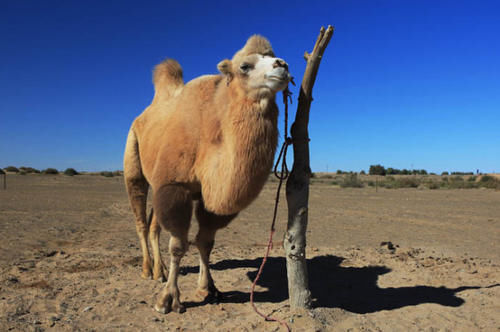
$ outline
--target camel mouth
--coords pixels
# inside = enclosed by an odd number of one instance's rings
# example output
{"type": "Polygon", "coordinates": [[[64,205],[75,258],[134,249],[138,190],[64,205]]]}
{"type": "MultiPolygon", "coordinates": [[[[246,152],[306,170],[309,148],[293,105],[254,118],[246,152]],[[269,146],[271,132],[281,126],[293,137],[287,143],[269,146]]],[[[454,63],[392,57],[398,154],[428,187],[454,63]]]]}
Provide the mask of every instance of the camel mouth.
{"type": "Polygon", "coordinates": [[[290,75],[288,71],[288,70],[283,67],[276,67],[269,72],[265,74],[265,77],[266,79],[286,81],[290,81],[291,76],[290,75]]]}
{"type": "Polygon", "coordinates": [[[289,79],[288,77],[279,76],[271,75],[273,76],[269,76],[265,77],[269,80],[278,81],[282,82],[280,81],[287,81],[288,83],[289,79]]]}

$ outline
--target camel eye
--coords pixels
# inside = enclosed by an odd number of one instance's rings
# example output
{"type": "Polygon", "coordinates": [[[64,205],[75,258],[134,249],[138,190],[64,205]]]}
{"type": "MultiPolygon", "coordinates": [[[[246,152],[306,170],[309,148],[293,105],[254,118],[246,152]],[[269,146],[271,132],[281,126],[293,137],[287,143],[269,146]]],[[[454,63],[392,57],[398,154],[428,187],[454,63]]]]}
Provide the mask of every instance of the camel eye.
{"type": "Polygon", "coordinates": [[[240,67],[241,71],[245,73],[249,71],[251,69],[251,65],[247,63],[243,63],[240,67]]]}

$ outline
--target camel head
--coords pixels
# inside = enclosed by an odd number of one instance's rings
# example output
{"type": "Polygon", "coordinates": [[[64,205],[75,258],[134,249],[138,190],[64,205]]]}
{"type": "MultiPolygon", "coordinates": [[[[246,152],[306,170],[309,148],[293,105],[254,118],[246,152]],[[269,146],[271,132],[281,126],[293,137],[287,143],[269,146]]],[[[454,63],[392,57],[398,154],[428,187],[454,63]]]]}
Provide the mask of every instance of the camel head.
{"type": "Polygon", "coordinates": [[[277,92],[285,89],[292,78],[288,70],[288,64],[282,59],[275,57],[273,50],[268,40],[261,36],[255,35],[250,37],[244,47],[233,56],[232,60],[226,59],[218,64],[218,68],[221,73],[227,77],[228,84],[238,84],[241,89],[250,97],[257,98],[270,97],[274,97],[277,92]]]}

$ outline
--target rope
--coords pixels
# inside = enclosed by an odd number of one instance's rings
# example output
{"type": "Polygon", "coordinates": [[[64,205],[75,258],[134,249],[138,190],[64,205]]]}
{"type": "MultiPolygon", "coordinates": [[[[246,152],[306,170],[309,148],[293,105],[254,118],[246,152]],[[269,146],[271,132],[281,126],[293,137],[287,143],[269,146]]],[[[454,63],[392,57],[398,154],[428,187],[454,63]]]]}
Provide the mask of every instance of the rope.
{"type": "Polygon", "coordinates": [[[267,321],[274,321],[278,322],[288,330],[286,331],[292,331],[285,321],[275,318],[269,316],[264,314],[258,310],[254,302],[254,293],[255,287],[260,277],[270,252],[273,246],[272,238],[275,232],[275,227],[281,187],[283,182],[289,175],[289,171],[286,162],[286,155],[288,146],[292,144],[292,140],[288,135],[288,100],[292,103],[291,94],[287,87],[283,92],[283,100],[285,107],[285,112],[284,119],[285,123],[284,136],[284,141],[274,168],[274,174],[279,180],[275,202],[272,224],[271,223],[270,235],[265,255],[260,266],[256,277],[252,284],[250,299],[251,304],[255,312],[267,321]],[[281,161],[281,173],[278,173],[278,167],[281,161]]]}

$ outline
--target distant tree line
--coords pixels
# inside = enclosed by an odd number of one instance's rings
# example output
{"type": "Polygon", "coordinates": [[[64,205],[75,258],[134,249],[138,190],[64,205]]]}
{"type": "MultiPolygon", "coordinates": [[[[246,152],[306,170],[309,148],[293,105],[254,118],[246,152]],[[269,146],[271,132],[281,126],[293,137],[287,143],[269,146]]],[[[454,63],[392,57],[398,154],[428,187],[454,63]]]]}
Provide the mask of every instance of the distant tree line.
{"type": "Polygon", "coordinates": [[[381,176],[390,175],[427,175],[428,173],[426,170],[422,169],[419,170],[415,169],[411,170],[403,169],[402,170],[390,167],[386,169],[385,167],[379,164],[377,165],[371,165],[369,169],[369,174],[372,175],[383,175],[381,176]]]}
{"type": "MultiPolygon", "coordinates": [[[[4,174],[5,172],[14,173],[21,175],[24,175],[32,173],[35,174],[43,174],[54,175],[63,174],[69,176],[73,176],[83,174],[72,168],[68,168],[64,171],[60,171],[55,168],[47,168],[40,171],[40,170],[30,167],[22,166],[18,168],[14,166],[8,166],[1,169],[0,167],[0,174],[4,174]]],[[[101,175],[105,177],[123,176],[123,171],[117,170],[112,172],[110,171],[103,171],[95,173],[85,173],[92,175],[101,175]]]]}

